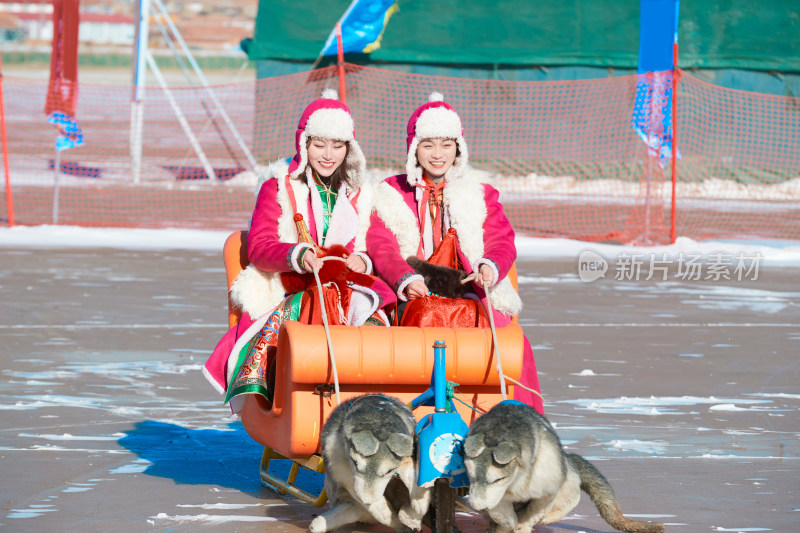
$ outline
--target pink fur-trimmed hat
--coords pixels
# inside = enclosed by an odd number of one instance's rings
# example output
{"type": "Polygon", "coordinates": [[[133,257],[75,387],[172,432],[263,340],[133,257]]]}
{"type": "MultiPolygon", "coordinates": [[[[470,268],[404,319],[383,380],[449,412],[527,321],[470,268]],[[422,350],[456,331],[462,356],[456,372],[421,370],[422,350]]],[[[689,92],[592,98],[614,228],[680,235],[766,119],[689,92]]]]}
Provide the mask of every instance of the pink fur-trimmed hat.
{"type": "Polygon", "coordinates": [[[446,174],[444,178],[454,178],[460,176],[468,165],[468,154],[467,145],[463,136],[463,129],[460,117],[453,107],[446,103],[442,94],[434,91],[429,97],[429,101],[416,109],[409,119],[407,127],[407,156],[406,171],[408,184],[415,185],[422,183],[422,170],[418,163],[416,152],[419,142],[425,139],[438,138],[444,138],[455,139],[460,153],[457,157],[453,165],[446,174]]]}
{"type": "Polygon", "coordinates": [[[309,104],[301,115],[296,132],[296,154],[289,165],[288,172],[291,178],[299,178],[305,171],[308,164],[307,151],[307,142],[309,138],[333,139],[347,142],[349,146],[348,154],[344,164],[346,168],[351,185],[355,188],[360,187],[366,173],[366,159],[355,137],[355,131],[353,117],[348,107],[338,99],[338,93],[333,89],[325,89],[320,97],[309,104]]]}

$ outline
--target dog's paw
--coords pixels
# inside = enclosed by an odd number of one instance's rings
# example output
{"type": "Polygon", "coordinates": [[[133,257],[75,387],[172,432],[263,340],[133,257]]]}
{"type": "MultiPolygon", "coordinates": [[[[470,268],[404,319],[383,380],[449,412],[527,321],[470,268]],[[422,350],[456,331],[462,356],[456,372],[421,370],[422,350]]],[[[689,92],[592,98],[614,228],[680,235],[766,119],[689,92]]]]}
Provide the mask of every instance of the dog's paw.
{"type": "Polygon", "coordinates": [[[388,526],[392,527],[392,522],[397,519],[393,515],[392,511],[384,499],[384,501],[370,505],[367,509],[372,518],[379,523],[388,526]]]}
{"type": "Polygon", "coordinates": [[[309,524],[309,532],[314,533],[325,533],[327,530],[327,524],[326,519],[322,516],[318,516],[309,524]]]}
{"type": "Polygon", "coordinates": [[[429,508],[431,499],[429,494],[428,497],[425,497],[417,499],[412,499],[410,505],[411,513],[421,517],[425,515],[429,508]]]}
{"type": "Polygon", "coordinates": [[[422,518],[424,513],[420,514],[414,509],[409,506],[403,506],[398,513],[398,519],[402,524],[413,531],[417,531],[422,529],[422,518]]]}
{"type": "Polygon", "coordinates": [[[495,522],[492,522],[487,530],[487,533],[512,533],[513,529],[499,524],[495,522]]]}

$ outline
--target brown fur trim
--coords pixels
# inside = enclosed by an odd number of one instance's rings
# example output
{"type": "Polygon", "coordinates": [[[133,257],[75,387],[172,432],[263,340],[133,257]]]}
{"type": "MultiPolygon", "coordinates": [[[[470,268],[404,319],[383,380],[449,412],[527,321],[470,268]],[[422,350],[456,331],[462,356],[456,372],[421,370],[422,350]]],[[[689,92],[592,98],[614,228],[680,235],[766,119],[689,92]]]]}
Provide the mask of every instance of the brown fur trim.
{"type": "Polygon", "coordinates": [[[413,256],[407,258],[407,262],[419,274],[423,276],[426,285],[431,292],[440,296],[451,298],[463,298],[465,293],[471,288],[471,284],[462,284],[461,282],[467,275],[465,271],[453,269],[448,267],[431,264],[413,256]]]}

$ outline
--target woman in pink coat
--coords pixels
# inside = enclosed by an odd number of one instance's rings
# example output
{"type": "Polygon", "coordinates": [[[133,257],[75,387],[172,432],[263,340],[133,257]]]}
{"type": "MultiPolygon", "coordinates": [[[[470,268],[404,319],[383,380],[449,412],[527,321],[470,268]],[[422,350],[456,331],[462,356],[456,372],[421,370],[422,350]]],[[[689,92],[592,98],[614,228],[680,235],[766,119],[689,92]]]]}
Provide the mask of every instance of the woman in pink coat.
{"type": "Polygon", "coordinates": [[[235,414],[240,411],[244,394],[261,394],[271,399],[270,371],[276,348],[280,326],[286,320],[312,321],[311,298],[297,288],[301,275],[311,273],[324,263],[317,253],[323,248],[336,248],[346,256],[346,265],[356,283],[340,284],[331,291],[336,300],[334,312],[328,311],[330,324],[364,325],[369,324],[388,326],[388,319],[381,308],[396,303],[393,291],[380,279],[362,274],[371,274],[373,265],[365,250],[373,198],[372,187],[367,183],[366,160],[354,135],[354,123],[350,111],[333,90],[326,90],[321,97],[309,104],[301,116],[296,133],[296,154],[288,166],[284,161],[273,163],[261,177],[247,242],[249,266],[241,272],[231,286],[231,301],[242,310],[241,322],[222,338],[203,369],[205,376],[219,392],[225,393],[235,414]],[[301,214],[305,228],[296,224],[296,216],[301,214]]]}
{"type": "MultiPolygon", "coordinates": [[[[430,294],[423,278],[405,260],[412,256],[428,259],[451,227],[457,231],[459,261],[467,273],[477,272],[473,290],[485,303],[484,280],[490,284],[495,323],[498,327],[510,323],[510,317],[521,312],[522,302],[507,276],[516,258],[513,228],[504,214],[497,190],[487,183],[487,174],[468,167],[468,152],[459,115],[438,93],[432,93],[429,102],[419,107],[410,117],[407,128],[407,152],[406,173],[388,178],[376,187],[374,208],[367,237],[367,249],[373,259],[376,273],[392,286],[401,302],[430,294]]],[[[526,338],[524,351],[521,384],[539,392],[538,378],[532,350],[526,338]]],[[[514,399],[522,401],[543,412],[542,398],[520,387],[514,387],[514,399]]]]}

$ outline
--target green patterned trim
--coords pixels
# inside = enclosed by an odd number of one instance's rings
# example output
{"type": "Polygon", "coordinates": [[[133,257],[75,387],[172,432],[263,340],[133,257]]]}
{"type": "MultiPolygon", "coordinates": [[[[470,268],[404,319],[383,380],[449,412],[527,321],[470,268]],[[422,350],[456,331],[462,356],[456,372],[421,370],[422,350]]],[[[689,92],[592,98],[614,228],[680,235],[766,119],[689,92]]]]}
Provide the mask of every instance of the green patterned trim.
{"type": "Polygon", "coordinates": [[[290,297],[291,301],[289,302],[290,312],[288,319],[296,321],[299,319],[300,312],[303,293],[296,293],[290,297]]]}
{"type": "Polygon", "coordinates": [[[247,358],[247,356],[253,348],[257,339],[260,334],[256,334],[246,345],[244,345],[237,356],[237,364],[235,369],[231,376],[224,404],[226,404],[235,396],[239,393],[241,386],[232,389],[234,382],[238,376],[244,363],[247,358]]]}

